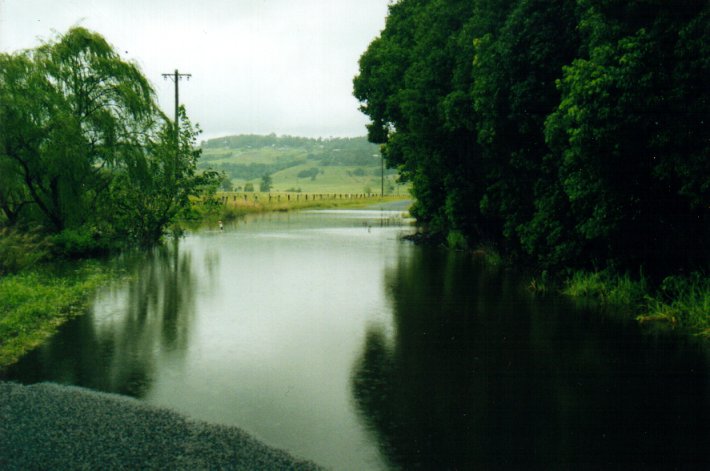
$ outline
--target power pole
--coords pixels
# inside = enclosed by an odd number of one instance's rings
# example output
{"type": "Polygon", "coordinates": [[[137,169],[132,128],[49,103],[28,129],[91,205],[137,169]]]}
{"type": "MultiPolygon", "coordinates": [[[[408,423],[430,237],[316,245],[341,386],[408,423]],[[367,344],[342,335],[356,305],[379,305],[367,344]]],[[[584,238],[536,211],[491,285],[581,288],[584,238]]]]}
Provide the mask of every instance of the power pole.
{"type": "Polygon", "coordinates": [[[174,82],[175,86],[175,118],[174,122],[176,131],[176,134],[178,132],[179,118],[179,81],[185,78],[189,80],[192,74],[180,74],[177,69],[172,73],[163,73],[162,75],[165,80],[170,79],[174,82]]]}
{"type": "Polygon", "coordinates": [[[173,179],[177,180],[177,162],[179,150],[179,81],[185,77],[189,81],[191,74],[180,74],[176,68],[174,73],[162,74],[164,80],[171,79],[175,85],[175,110],[174,125],[176,153],[173,163],[173,179]]]}

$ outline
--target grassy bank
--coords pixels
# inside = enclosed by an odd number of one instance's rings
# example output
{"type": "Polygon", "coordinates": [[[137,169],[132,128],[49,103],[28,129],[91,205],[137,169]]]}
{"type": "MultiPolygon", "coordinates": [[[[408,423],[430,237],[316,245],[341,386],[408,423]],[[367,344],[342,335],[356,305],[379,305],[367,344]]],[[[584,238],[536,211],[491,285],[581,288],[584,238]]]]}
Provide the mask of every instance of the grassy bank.
{"type": "Polygon", "coordinates": [[[16,362],[21,356],[39,345],[53,334],[62,323],[84,311],[91,294],[96,288],[109,281],[113,275],[96,263],[82,262],[69,274],[56,275],[44,270],[37,269],[0,277],[0,368],[16,362]]]}
{"type": "Polygon", "coordinates": [[[194,205],[193,216],[199,219],[203,218],[229,220],[248,214],[268,212],[282,212],[312,209],[358,208],[408,199],[409,195],[388,195],[383,197],[371,194],[357,194],[291,193],[253,193],[219,192],[212,201],[207,204],[200,202],[194,205]]]}
{"type": "Polygon", "coordinates": [[[656,288],[651,288],[646,280],[642,277],[635,279],[628,275],[613,274],[605,272],[577,272],[567,280],[562,290],[564,294],[575,298],[594,299],[603,306],[628,312],[641,324],[651,324],[657,327],[662,326],[710,339],[710,278],[697,272],[685,277],[676,276],[668,277],[656,288]]]}

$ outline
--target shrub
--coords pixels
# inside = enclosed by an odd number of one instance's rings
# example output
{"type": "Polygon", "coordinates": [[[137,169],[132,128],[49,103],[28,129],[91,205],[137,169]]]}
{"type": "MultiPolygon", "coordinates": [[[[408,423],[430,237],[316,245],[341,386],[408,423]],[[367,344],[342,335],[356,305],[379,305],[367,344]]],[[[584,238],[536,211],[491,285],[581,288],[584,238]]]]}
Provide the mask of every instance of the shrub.
{"type": "Polygon", "coordinates": [[[49,239],[51,243],[52,251],[56,256],[72,258],[78,258],[103,255],[118,247],[118,243],[102,235],[97,231],[88,227],[66,229],[59,233],[51,236],[49,239]]]}
{"type": "Polygon", "coordinates": [[[464,235],[460,231],[450,230],[447,236],[447,244],[449,248],[456,250],[468,250],[468,244],[466,239],[464,235]]]}

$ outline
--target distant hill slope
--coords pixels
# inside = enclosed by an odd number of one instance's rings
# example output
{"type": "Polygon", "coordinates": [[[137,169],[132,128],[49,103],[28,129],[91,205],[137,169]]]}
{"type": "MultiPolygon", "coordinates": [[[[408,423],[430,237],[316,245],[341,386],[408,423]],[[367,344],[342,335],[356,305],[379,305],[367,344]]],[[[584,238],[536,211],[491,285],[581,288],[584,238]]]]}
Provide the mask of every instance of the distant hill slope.
{"type": "MultiPolygon", "coordinates": [[[[235,188],[239,189],[250,183],[257,189],[263,175],[271,175],[274,191],[335,192],[379,192],[381,183],[381,158],[378,146],[367,141],[366,137],[321,139],[287,136],[270,135],[241,135],[222,137],[202,142],[203,153],[199,163],[200,168],[209,168],[225,173],[235,188]]],[[[405,191],[396,184],[397,170],[385,169],[385,193],[405,191]]]]}

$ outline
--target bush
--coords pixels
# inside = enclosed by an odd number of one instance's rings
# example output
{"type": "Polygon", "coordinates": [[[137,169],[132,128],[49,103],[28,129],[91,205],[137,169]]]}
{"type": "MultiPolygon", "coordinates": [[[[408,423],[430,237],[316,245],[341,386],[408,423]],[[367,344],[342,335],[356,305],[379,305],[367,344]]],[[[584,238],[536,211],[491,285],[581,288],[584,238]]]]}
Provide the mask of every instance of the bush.
{"type": "Polygon", "coordinates": [[[66,229],[59,233],[54,235],[49,238],[52,247],[52,251],[56,256],[72,258],[78,258],[103,255],[115,248],[118,244],[110,240],[91,228],[82,227],[78,228],[66,229]]]}
{"type": "Polygon", "coordinates": [[[468,250],[468,244],[466,238],[460,231],[450,230],[447,236],[447,244],[449,248],[456,250],[468,250]]]}

